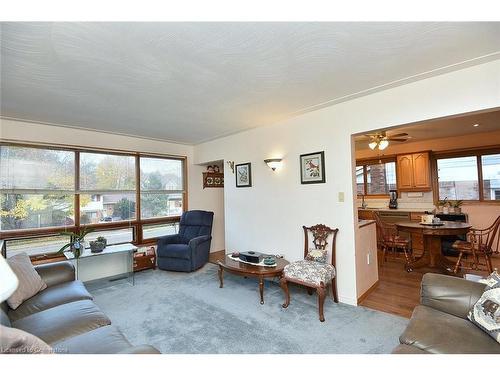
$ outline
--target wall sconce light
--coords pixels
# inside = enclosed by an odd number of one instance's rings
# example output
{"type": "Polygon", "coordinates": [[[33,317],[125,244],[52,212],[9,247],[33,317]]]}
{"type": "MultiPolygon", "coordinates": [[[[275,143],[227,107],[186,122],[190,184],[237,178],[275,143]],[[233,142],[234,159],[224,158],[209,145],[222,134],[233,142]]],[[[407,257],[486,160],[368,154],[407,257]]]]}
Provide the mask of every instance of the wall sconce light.
{"type": "Polygon", "coordinates": [[[235,162],[233,161],[227,161],[227,163],[231,170],[234,175],[234,170],[235,162]]]}
{"type": "Polygon", "coordinates": [[[271,159],[265,159],[264,161],[268,166],[270,168],[274,171],[279,168],[282,164],[282,159],[280,158],[275,158],[271,159]]]}

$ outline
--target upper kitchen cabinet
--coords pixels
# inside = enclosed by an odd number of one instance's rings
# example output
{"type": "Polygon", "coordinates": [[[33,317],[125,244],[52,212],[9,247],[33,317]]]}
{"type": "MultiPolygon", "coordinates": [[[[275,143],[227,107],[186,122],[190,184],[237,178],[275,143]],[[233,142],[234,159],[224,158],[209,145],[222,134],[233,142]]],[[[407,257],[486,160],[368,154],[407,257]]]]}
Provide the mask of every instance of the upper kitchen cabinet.
{"type": "Polygon", "coordinates": [[[399,191],[429,191],[433,188],[431,186],[429,152],[422,152],[420,153],[397,155],[397,186],[399,191]]]}

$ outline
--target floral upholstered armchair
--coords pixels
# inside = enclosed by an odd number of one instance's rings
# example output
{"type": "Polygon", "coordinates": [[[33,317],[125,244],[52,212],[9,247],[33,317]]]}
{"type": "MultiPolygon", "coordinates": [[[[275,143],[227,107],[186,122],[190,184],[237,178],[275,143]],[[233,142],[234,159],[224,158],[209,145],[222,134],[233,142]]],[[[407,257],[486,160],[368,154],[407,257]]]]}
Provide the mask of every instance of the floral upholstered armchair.
{"type": "Polygon", "coordinates": [[[304,260],[293,262],[285,266],[280,284],[285,294],[286,299],[283,308],[288,308],[290,301],[290,296],[288,286],[288,282],[299,284],[306,287],[310,296],[316,288],[318,296],[319,319],[323,322],[325,320],[323,310],[326,291],[329,285],[331,286],[333,300],[337,303],[338,299],[336,282],[335,253],[335,246],[338,229],[333,229],[322,224],[319,224],[311,227],[303,226],[305,240],[304,249],[304,260]],[[328,264],[328,240],[331,236],[331,262],[328,264]],[[312,233],[312,243],[314,247],[310,249],[309,242],[309,233],[312,233]]]}

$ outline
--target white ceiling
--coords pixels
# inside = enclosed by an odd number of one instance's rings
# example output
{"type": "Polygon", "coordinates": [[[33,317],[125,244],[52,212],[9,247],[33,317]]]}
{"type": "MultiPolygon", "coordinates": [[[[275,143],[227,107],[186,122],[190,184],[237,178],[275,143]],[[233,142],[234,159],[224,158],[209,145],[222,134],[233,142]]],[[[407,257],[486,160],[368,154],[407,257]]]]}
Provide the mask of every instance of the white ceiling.
{"type": "MultiPolygon", "coordinates": [[[[407,133],[410,138],[404,144],[433,139],[445,138],[487,132],[494,132],[500,130],[500,110],[495,110],[490,112],[476,113],[426,121],[421,123],[406,125],[391,129],[386,131],[387,136],[395,135],[401,133],[407,133]],[[474,128],[473,124],[480,125],[474,128]]],[[[369,138],[363,135],[354,137],[356,150],[368,149],[369,138]]],[[[369,133],[385,130],[384,128],[379,130],[375,130],[369,133]]]]}
{"type": "Polygon", "coordinates": [[[317,106],[328,105],[352,95],[419,74],[495,53],[486,59],[500,58],[500,23],[1,23],[1,116],[190,143],[195,143],[282,120],[317,106]]]}

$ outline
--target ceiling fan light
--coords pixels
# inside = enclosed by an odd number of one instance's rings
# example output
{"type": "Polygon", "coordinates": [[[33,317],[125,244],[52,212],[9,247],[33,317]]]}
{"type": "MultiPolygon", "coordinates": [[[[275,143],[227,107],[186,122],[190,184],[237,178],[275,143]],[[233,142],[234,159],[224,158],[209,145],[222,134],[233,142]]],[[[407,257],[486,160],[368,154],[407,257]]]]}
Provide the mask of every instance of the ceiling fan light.
{"type": "Polygon", "coordinates": [[[374,150],[377,146],[377,142],[373,141],[371,142],[370,142],[368,146],[369,146],[371,150],[374,150]]]}
{"type": "Polygon", "coordinates": [[[380,141],[378,147],[381,150],[383,150],[387,148],[389,144],[389,141],[385,139],[384,139],[380,141]]]}

